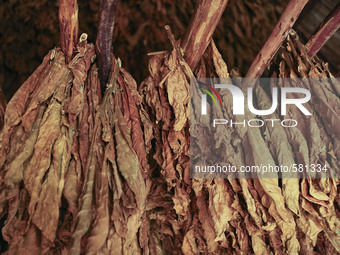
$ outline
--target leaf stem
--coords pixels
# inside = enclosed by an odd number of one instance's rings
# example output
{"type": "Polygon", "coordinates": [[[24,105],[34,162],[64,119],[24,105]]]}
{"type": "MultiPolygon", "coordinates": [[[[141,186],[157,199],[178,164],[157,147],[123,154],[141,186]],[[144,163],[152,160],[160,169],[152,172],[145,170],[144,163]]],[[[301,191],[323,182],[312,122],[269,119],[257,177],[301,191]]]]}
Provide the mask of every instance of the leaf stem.
{"type": "Polygon", "coordinates": [[[66,57],[66,62],[68,63],[71,61],[74,51],[76,45],[78,40],[78,9],[77,0],[60,0],[59,5],[59,18],[61,38],[61,48],[64,53],[66,57]]]}
{"type": "Polygon", "coordinates": [[[99,77],[102,91],[104,93],[106,85],[107,84],[111,68],[112,62],[111,56],[112,40],[115,20],[118,4],[118,0],[100,0],[99,20],[99,24],[97,36],[96,41],[96,51],[99,77]]]}

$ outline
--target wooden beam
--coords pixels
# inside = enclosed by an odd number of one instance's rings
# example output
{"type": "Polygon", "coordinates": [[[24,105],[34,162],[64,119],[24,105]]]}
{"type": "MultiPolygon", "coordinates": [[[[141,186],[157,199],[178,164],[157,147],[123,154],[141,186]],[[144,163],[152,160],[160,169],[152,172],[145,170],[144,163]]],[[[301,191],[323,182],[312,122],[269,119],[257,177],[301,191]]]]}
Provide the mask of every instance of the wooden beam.
{"type": "Polygon", "coordinates": [[[197,66],[211,40],[213,34],[218,24],[226,6],[229,0],[198,0],[195,11],[188,27],[181,41],[181,47],[184,51],[184,59],[193,71],[197,66]]]}
{"type": "Polygon", "coordinates": [[[319,51],[323,46],[331,37],[336,31],[340,26],[340,2],[334,9],[324,20],[321,25],[310,38],[306,45],[307,53],[310,58],[314,57],[319,51]]]}
{"type": "Polygon", "coordinates": [[[283,12],[279,20],[275,26],[270,36],[256,57],[251,66],[247,74],[246,73],[246,78],[259,78],[263,73],[265,69],[273,58],[287,36],[289,31],[292,27],[297,19],[299,15],[309,0],[290,0],[290,1],[283,12]]]}

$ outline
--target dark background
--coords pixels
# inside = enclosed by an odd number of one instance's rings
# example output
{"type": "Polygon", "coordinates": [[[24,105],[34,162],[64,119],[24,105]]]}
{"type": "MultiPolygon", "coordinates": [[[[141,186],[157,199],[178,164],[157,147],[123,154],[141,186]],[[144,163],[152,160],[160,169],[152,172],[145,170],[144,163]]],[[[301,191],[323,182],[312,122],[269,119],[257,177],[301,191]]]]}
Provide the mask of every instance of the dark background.
{"type": "MultiPolygon", "coordinates": [[[[58,19],[58,0],[2,0],[0,4],[0,84],[8,100],[40,63],[49,50],[59,46],[60,39],[58,19]]],[[[114,34],[113,50],[116,57],[121,58],[123,65],[139,83],[146,77],[148,70],[148,58],[147,53],[171,48],[164,26],[169,24],[177,39],[181,36],[188,24],[195,6],[196,1],[188,0],[173,1],[167,0],[128,0],[120,2],[114,34]]],[[[288,1],[289,0],[230,0],[228,4],[214,36],[217,45],[230,69],[237,68],[244,76],[256,55],[268,37],[288,1]]],[[[305,43],[322,21],[338,2],[337,0],[311,0],[301,15],[295,26],[301,39],[305,43]]],[[[88,34],[90,42],[95,42],[99,0],[83,1],[78,1],[79,7],[79,35],[84,32],[88,34]]],[[[340,31],[338,31],[320,52],[318,56],[330,63],[330,67],[334,74],[339,76],[340,66],[340,31]]]]}

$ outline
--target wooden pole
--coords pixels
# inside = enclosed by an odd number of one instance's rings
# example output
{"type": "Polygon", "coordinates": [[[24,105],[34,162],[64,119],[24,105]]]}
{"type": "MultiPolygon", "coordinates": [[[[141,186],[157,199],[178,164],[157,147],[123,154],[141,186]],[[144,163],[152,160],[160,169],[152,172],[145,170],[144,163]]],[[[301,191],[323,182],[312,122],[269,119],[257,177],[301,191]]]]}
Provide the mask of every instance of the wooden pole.
{"type": "Polygon", "coordinates": [[[111,55],[112,41],[115,20],[118,4],[118,0],[100,0],[99,20],[99,24],[97,36],[96,41],[96,50],[98,70],[99,76],[102,92],[104,92],[106,85],[108,81],[112,63],[111,55]]]}
{"type": "Polygon", "coordinates": [[[306,45],[307,53],[310,58],[314,57],[340,26],[340,2],[334,9],[324,20],[321,25],[310,38],[306,45]]]}
{"type": "Polygon", "coordinates": [[[76,46],[78,41],[78,9],[77,0],[60,0],[59,5],[59,20],[60,24],[61,42],[61,48],[64,53],[66,57],[66,61],[68,64],[71,60],[76,46]]]}
{"type": "Polygon", "coordinates": [[[181,42],[181,46],[184,50],[184,58],[192,70],[196,68],[198,63],[210,42],[213,34],[220,19],[229,0],[198,0],[194,14],[186,31],[183,37],[181,42]]]}
{"type": "Polygon", "coordinates": [[[279,20],[267,41],[258,54],[252,64],[245,78],[259,78],[263,73],[265,69],[269,63],[275,55],[281,45],[286,38],[290,29],[291,29],[305,5],[307,4],[308,0],[290,0],[290,1],[283,12],[279,20]]]}

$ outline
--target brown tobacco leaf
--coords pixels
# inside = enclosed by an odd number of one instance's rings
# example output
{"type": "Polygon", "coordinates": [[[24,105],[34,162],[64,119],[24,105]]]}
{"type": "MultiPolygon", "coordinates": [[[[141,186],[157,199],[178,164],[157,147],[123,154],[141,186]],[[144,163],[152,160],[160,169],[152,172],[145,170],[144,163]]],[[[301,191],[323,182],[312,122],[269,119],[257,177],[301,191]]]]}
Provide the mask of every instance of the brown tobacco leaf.
{"type": "MultiPolygon", "coordinates": [[[[258,180],[264,192],[264,196],[266,196],[270,205],[268,209],[269,209],[269,213],[275,220],[280,228],[282,232],[282,242],[286,250],[293,253],[299,251],[299,244],[296,238],[295,228],[295,224],[294,220],[290,211],[285,208],[285,202],[283,197],[278,183],[278,179],[274,178],[259,178],[258,180]]],[[[254,162],[254,165],[259,165],[263,164],[275,165],[275,163],[261,136],[259,130],[255,130],[250,127],[247,132],[247,137],[249,140],[250,147],[246,151],[246,157],[253,158],[254,162]]]]}
{"type": "MultiPolygon", "coordinates": [[[[93,180],[94,184],[93,189],[95,193],[93,200],[95,204],[94,221],[92,224],[92,228],[86,244],[86,252],[89,254],[95,254],[99,251],[105,246],[105,242],[108,235],[109,229],[109,194],[108,175],[107,177],[108,170],[106,167],[97,165],[96,168],[97,170],[94,174],[93,180]]],[[[94,216],[89,215],[91,219],[94,216]]],[[[103,160],[104,164],[107,162],[103,160]]],[[[89,179],[88,183],[92,181],[89,179]]]]}
{"type": "Polygon", "coordinates": [[[63,58],[61,54],[57,53],[54,61],[50,64],[51,53],[45,58],[44,62],[40,67],[23,86],[23,88],[14,96],[12,100],[8,105],[5,117],[5,123],[4,128],[1,134],[2,145],[1,162],[1,167],[6,170],[2,171],[4,175],[2,179],[2,195],[1,200],[5,199],[5,192],[18,184],[22,179],[27,164],[26,160],[29,160],[33,152],[34,145],[38,137],[39,127],[44,124],[35,125],[33,124],[40,121],[40,119],[35,120],[38,113],[39,118],[43,117],[44,110],[41,113],[40,109],[44,109],[48,103],[54,89],[64,82],[64,79],[68,80],[70,74],[62,65],[63,58]],[[55,82],[51,82],[51,78],[48,73],[51,72],[56,76],[55,82]],[[46,89],[42,90],[40,86],[44,84],[46,89]],[[26,147],[19,144],[24,144],[27,137],[26,147]],[[41,85],[38,77],[43,81],[41,85]],[[32,126],[36,128],[31,130],[32,126]],[[35,90],[38,86],[38,91],[35,90]]]}
{"type": "MultiPolygon", "coordinates": [[[[71,252],[80,253],[81,247],[81,239],[88,229],[90,227],[92,215],[92,198],[94,177],[96,169],[100,169],[102,160],[101,152],[102,148],[99,135],[98,118],[99,118],[96,114],[100,98],[100,92],[98,76],[95,72],[96,68],[94,65],[88,75],[84,76],[82,72],[78,73],[87,80],[85,89],[79,90],[79,86],[74,88],[74,98],[76,98],[83,101],[83,107],[80,108],[79,119],[81,126],[78,136],[79,145],[74,147],[72,152],[76,160],[74,163],[74,169],[68,169],[73,170],[66,181],[70,181],[70,185],[74,185],[73,188],[77,187],[81,189],[80,185],[83,185],[82,192],[78,192],[66,193],[67,190],[64,190],[65,196],[71,205],[72,213],[74,217],[77,216],[77,220],[73,227],[69,230],[73,232],[72,241],[71,252]]],[[[75,117],[78,111],[78,107],[67,107],[75,117]]],[[[81,81],[78,85],[82,85],[81,81]]],[[[77,81],[82,80],[82,77],[77,81]]]]}
{"type": "MultiPolygon", "coordinates": [[[[70,110],[72,109],[71,102],[66,106],[66,110],[69,114],[69,122],[66,117],[61,114],[60,126],[60,130],[57,130],[58,137],[55,142],[53,147],[53,159],[55,158],[52,164],[53,168],[49,170],[49,173],[46,178],[45,191],[43,186],[42,189],[42,195],[39,196],[41,211],[40,213],[35,213],[32,221],[41,229],[43,234],[48,237],[45,231],[51,235],[48,239],[53,242],[55,238],[54,234],[56,230],[54,229],[50,230],[46,225],[58,221],[59,214],[55,215],[55,220],[50,221],[50,223],[46,222],[43,226],[42,220],[47,211],[51,210],[51,212],[46,215],[52,215],[56,212],[58,212],[60,198],[63,188],[65,180],[64,180],[71,155],[71,147],[75,130],[73,115],[77,116],[80,111],[76,109],[82,109],[82,102],[77,99],[78,93],[75,91],[83,90],[84,82],[90,64],[91,58],[93,55],[93,48],[90,47],[88,52],[82,52],[76,56],[72,63],[70,65],[74,77],[71,95],[73,96],[69,99],[77,107],[73,107],[74,111],[70,110]],[[53,201],[52,205],[47,204],[49,200],[53,201]],[[50,171],[55,168],[56,174],[50,171]],[[53,184],[56,185],[55,190],[52,189],[53,184]],[[52,178],[58,178],[59,175],[60,180],[52,178]],[[80,56],[85,53],[87,54],[84,56],[80,56]]],[[[68,100],[64,97],[70,93],[67,91],[61,91],[57,90],[55,96],[58,102],[63,102],[68,100]]],[[[41,130],[46,130],[50,135],[49,140],[51,140],[51,131],[57,128],[41,126],[41,130]]],[[[50,108],[55,109],[58,108],[52,104],[50,108]]],[[[39,202],[36,210],[39,212],[39,202]]],[[[33,201],[34,196],[30,196],[33,201]]],[[[83,97],[80,93],[80,99],[83,97]]],[[[36,144],[39,142],[39,137],[38,140],[36,144]]],[[[35,185],[36,188],[39,185],[35,185]]],[[[30,211],[31,203],[29,209],[30,211]]]]}
{"type": "Polygon", "coordinates": [[[92,136],[89,136],[90,144],[85,171],[86,175],[83,186],[83,192],[78,212],[77,223],[73,232],[71,253],[77,254],[84,252],[91,254],[104,253],[115,251],[128,254],[140,251],[137,239],[138,231],[142,223],[146,196],[145,186],[141,162],[147,158],[138,158],[137,150],[141,148],[139,144],[131,142],[137,138],[132,134],[133,130],[141,130],[140,126],[133,129],[133,125],[139,125],[139,117],[136,113],[136,106],[132,95],[137,96],[136,86],[133,86],[134,81],[124,70],[120,69],[119,61],[115,61],[111,76],[111,80],[101,103],[97,104],[95,95],[98,95],[99,87],[99,82],[95,67],[89,73],[88,88],[91,92],[87,98],[88,109],[84,108],[79,116],[87,116],[88,112],[94,111],[94,120],[87,124],[93,128],[92,136]],[[122,77],[130,78],[127,83],[122,77]],[[98,105],[93,110],[92,105],[98,105]],[[127,100],[128,95],[131,101],[127,100]]]}
{"type": "MultiPolygon", "coordinates": [[[[336,88],[332,82],[327,78],[332,76],[324,63],[315,57],[311,59],[306,55],[305,49],[294,32],[291,32],[288,41],[288,47],[280,66],[281,77],[307,77],[312,78],[309,83],[302,84],[312,92],[312,100],[306,106],[312,114],[309,119],[303,123],[304,127],[299,127],[303,138],[298,143],[297,136],[288,135],[294,130],[292,129],[286,131],[294,149],[299,144],[308,144],[304,149],[303,157],[297,157],[298,162],[303,164],[316,162],[326,166],[331,171],[338,171],[338,164],[333,161],[333,156],[336,152],[338,147],[338,139],[336,135],[337,125],[337,118],[338,104],[339,99],[336,88]]],[[[329,239],[322,242],[332,243],[332,246],[339,252],[337,229],[334,224],[338,221],[335,216],[337,210],[334,203],[337,192],[337,186],[334,180],[325,175],[322,179],[315,179],[311,178],[303,179],[300,185],[301,214],[301,218],[296,220],[299,231],[304,232],[304,240],[308,245],[302,249],[310,253],[314,247],[318,247],[317,241],[321,235],[329,239]]],[[[299,114],[294,110],[292,112],[295,117],[299,114]]],[[[298,118],[302,120],[305,118],[298,118]]]]}
{"type": "Polygon", "coordinates": [[[43,234],[48,240],[53,241],[55,236],[59,214],[58,210],[60,197],[63,186],[65,170],[65,162],[63,162],[66,158],[64,154],[67,150],[67,141],[64,134],[60,129],[61,125],[61,105],[57,103],[52,102],[47,109],[43,117],[38,137],[34,147],[34,152],[24,173],[24,184],[30,194],[31,198],[28,210],[33,223],[40,229],[44,231],[43,234]],[[49,160],[52,154],[53,160],[49,160]],[[61,189],[59,192],[59,186],[61,189]]]}
{"type": "Polygon", "coordinates": [[[143,133],[141,126],[142,123],[140,118],[139,113],[138,107],[142,100],[137,90],[137,85],[135,81],[131,76],[124,68],[120,68],[121,72],[118,78],[118,84],[122,87],[123,91],[122,96],[122,104],[128,108],[123,112],[124,118],[127,122],[128,126],[131,131],[132,146],[137,154],[140,164],[143,170],[147,172],[149,168],[147,155],[144,144],[143,133]]]}
{"type": "MultiPolygon", "coordinates": [[[[188,109],[189,85],[185,73],[188,67],[184,68],[179,64],[177,57],[177,51],[175,48],[172,53],[164,56],[164,63],[162,59],[163,56],[154,56],[149,64],[150,75],[140,87],[141,94],[144,98],[143,104],[140,108],[142,109],[140,116],[149,116],[148,119],[152,121],[154,129],[152,136],[145,137],[146,145],[149,148],[154,135],[156,139],[156,145],[160,150],[157,151],[154,157],[157,162],[170,171],[166,171],[168,181],[170,184],[175,177],[175,172],[176,164],[171,163],[183,152],[184,148],[179,142],[185,143],[185,139],[181,132],[176,132],[183,129],[187,122],[188,116],[188,109]],[[170,148],[177,150],[175,155],[172,155],[170,148]],[[174,133],[166,131],[173,129],[174,133]],[[169,134],[171,139],[166,141],[169,134]],[[162,130],[156,127],[162,127],[162,130]]],[[[145,129],[149,129],[150,122],[146,119],[142,119],[145,129]]],[[[144,135],[151,134],[148,130],[144,135]]]]}
{"type": "MultiPolygon", "coordinates": [[[[191,190],[188,186],[191,182],[189,177],[188,164],[188,123],[189,83],[187,77],[191,72],[187,65],[178,54],[179,50],[175,49],[163,55],[155,55],[151,60],[149,64],[150,76],[140,85],[140,90],[143,100],[139,107],[141,119],[144,127],[145,143],[158,166],[150,175],[151,188],[149,194],[147,205],[147,217],[151,220],[148,227],[148,237],[151,243],[149,247],[151,255],[162,251],[168,253],[182,253],[181,248],[183,240],[183,233],[178,231],[186,224],[190,224],[193,216],[189,206],[191,202],[190,196],[191,190]],[[162,178],[155,178],[158,174],[162,178]]],[[[203,242],[196,248],[204,253],[203,240],[203,233],[196,235],[203,242]]]]}
{"type": "MultiPolygon", "coordinates": [[[[23,245],[29,246],[36,245],[32,250],[39,249],[47,251],[54,246],[60,217],[59,210],[66,177],[72,176],[68,172],[75,129],[75,119],[79,113],[78,109],[82,107],[82,102],[77,99],[78,91],[82,90],[87,73],[94,51],[93,46],[85,45],[70,65],[66,66],[63,55],[59,49],[52,50],[46,57],[42,64],[17,93],[10,102],[6,112],[6,119],[4,128],[1,133],[2,145],[5,150],[1,159],[3,174],[1,181],[2,188],[1,201],[3,203],[12,198],[14,194],[18,192],[19,185],[22,184],[22,190],[27,190],[30,197],[28,201],[24,196],[18,198],[26,203],[21,205],[27,210],[22,213],[25,219],[11,217],[6,223],[6,234],[10,253],[23,249],[23,245]],[[73,102],[69,102],[70,89],[72,90],[73,102]],[[35,239],[41,239],[41,243],[36,243],[35,239]],[[71,105],[76,103],[76,107],[71,105]],[[18,226],[19,221],[22,226],[18,226]],[[35,236],[32,240],[31,236],[35,236]]],[[[10,210],[14,212],[18,210],[12,202],[10,210]]],[[[73,198],[74,203],[78,200],[73,198]]]]}
{"type": "MultiPolygon", "coordinates": [[[[269,124],[265,127],[268,131],[269,135],[268,141],[270,145],[269,147],[273,157],[277,159],[279,165],[290,167],[290,165],[294,164],[295,162],[293,153],[286,134],[284,128],[281,126],[273,126],[269,124]]],[[[293,173],[288,173],[288,176],[284,175],[282,181],[283,185],[282,190],[285,198],[285,202],[290,210],[299,216],[299,180],[297,175],[293,173]]],[[[264,90],[260,86],[256,86],[256,95],[258,99],[258,106],[262,109],[269,109],[271,105],[270,100],[264,90]]],[[[278,116],[274,113],[265,118],[274,119],[278,119],[278,116]]]]}
{"type": "MultiPolygon", "coordinates": [[[[123,253],[130,254],[139,250],[137,242],[135,243],[139,227],[141,223],[141,217],[144,211],[145,202],[146,196],[144,180],[138,162],[137,156],[132,147],[131,138],[127,128],[123,126],[126,125],[122,120],[123,116],[119,109],[115,108],[114,121],[115,138],[116,144],[120,145],[116,147],[117,159],[117,169],[125,180],[124,182],[122,181],[124,193],[121,194],[121,201],[124,208],[128,208],[132,211],[121,212],[126,220],[125,226],[126,230],[124,237],[125,241],[122,241],[122,249],[123,253]]],[[[119,212],[121,209],[115,206],[115,209],[112,216],[115,226],[117,221],[121,221],[121,218],[116,218],[115,211],[119,212]]]]}
{"type": "MultiPolygon", "coordinates": [[[[65,96],[65,88],[69,83],[71,76],[69,71],[63,64],[64,60],[62,55],[58,50],[54,50],[46,57],[44,62],[17,94],[10,103],[6,115],[7,120],[5,124],[5,128],[1,134],[2,138],[2,144],[7,150],[3,153],[2,166],[4,175],[2,179],[2,202],[12,193],[23,178],[27,188],[31,194],[30,208],[30,217],[37,226],[43,229],[43,234],[51,241],[53,241],[57,225],[60,194],[63,186],[63,177],[65,172],[66,164],[64,154],[64,145],[67,140],[64,134],[59,128],[63,128],[60,123],[61,119],[61,105],[65,96]],[[54,172],[61,169],[61,183],[53,178],[59,176],[54,172]],[[22,140],[21,151],[18,151],[20,144],[15,147],[13,142],[20,143],[22,140]],[[39,179],[45,174],[46,167],[48,173],[43,179],[39,179]],[[43,196],[38,198],[41,188],[43,192],[43,196]],[[54,155],[53,161],[45,160],[52,158],[50,154],[54,155]],[[30,185],[38,179],[37,185],[30,185]],[[40,210],[44,210],[44,214],[40,215],[40,210]],[[48,196],[56,196],[56,200],[48,196]],[[28,138],[25,143],[23,136],[28,138]],[[54,139],[58,140],[53,145],[54,139]],[[12,144],[5,144],[10,141],[12,144]],[[53,189],[53,184],[57,190],[53,189]],[[46,211],[52,210],[46,214],[46,211]],[[52,90],[56,90],[55,94],[52,90]]],[[[11,234],[15,238],[20,238],[21,234],[16,236],[11,234]]],[[[14,223],[12,218],[7,224],[14,223]]]]}
{"type": "Polygon", "coordinates": [[[100,129],[98,117],[96,121],[95,119],[95,124],[92,137],[90,137],[90,142],[89,153],[85,169],[84,170],[84,182],[77,215],[77,222],[72,237],[72,245],[69,253],[76,254],[80,254],[81,250],[81,240],[82,238],[88,230],[91,224],[91,220],[93,213],[92,209],[93,191],[94,180],[95,170],[100,168],[101,166],[102,157],[101,153],[102,147],[100,140],[100,129]]]}
{"type": "MultiPolygon", "coordinates": [[[[178,65],[174,71],[170,65],[169,68],[173,74],[169,73],[169,77],[166,81],[166,87],[168,98],[169,103],[172,107],[175,115],[174,131],[178,131],[182,130],[187,120],[187,106],[189,98],[189,85],[186,79],[185,75],[182,71],[176,70],[178,68],[182,68],[178,65]]],[[[171,60],[168,62],[176,62],[171,60]]],[[[162,86],[162,83],[159,85],[162,86]]]]}
{"type": "Polygon", "coordinates": [[[0,163],[4,165],[5,159],[9,160],[15,155],[19,153],[22,148],[18,146],[14,151],[12,149],[12,154],[7,155],[4,152],[5,148],[10,145],[10,137],[16,141],[14,145],[20,141],[22,141],[26,138],[20,138],[20,135],[24,132],[28,133],[31,129],[37,113],[38,99],[40,103],[48,99],[55,88],[56,84],[51,82],[51,77],[47,77],[50,72],[56,73],[59,77],[63,72],[67,72],[63,66],[62,68],[62,63],[63,59],[60,53],[56,54],[57,51],[52,50],[45,58],[42,64],[38,68],[22,86],[22,89],[15,94],[7,107],[9,107],[5,114],[5,124],[2,133],[2,138],[1,158],[0,163]],[[22,120],[23,124],[20,128],[16,127],[22,120]],[[46,91],[41,91],[42,86],[46,86],[46,91]],[[17,131],[22,130],[19,132],[13,132],[14,128],[17,131]],[[50,59],[54,59],[51,64],[50,59]],[[40,90],[35,91],[38,87],[40,90]],[[10,135],[13,131],[12,138],[10,135]],[[29,101],[32,97],[33,101],[29,101]],[[38,91],[40,91],[40,95],[38,91]]]}
{"type": "Polygon", "coordinates": [[[323,82],[318,82],[313,79],[311,82],[311,87],[313,91],[316,98],[313,103],[316,110],[320,115],[321,119],[324,124],[328,134],[330,134],[333,141],[334,142],[335,152],[338,157],[340,156],[340,143],[339,139],[340,133],[336,127],[338,127],[340,123],[340,117],[339,119],[340,109],[340,98],[336,96],[336,95],[326,88],[325,89],[327,81],[323,82]]]}

